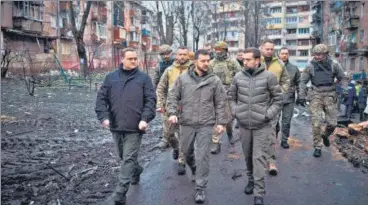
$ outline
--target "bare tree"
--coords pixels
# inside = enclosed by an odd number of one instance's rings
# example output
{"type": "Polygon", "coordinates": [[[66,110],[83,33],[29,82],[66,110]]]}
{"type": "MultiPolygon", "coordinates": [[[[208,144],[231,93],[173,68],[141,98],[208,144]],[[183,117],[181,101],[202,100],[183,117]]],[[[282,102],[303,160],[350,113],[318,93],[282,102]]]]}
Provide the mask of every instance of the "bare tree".
{"type": "Polygon", "coordinates": [[[76,23],[76,15],[74,10],[73,1],[69,1],[70,9],[70,15],[72,30],[73,35],[76,42],[77,47],[77,51],[80,61],[80,67],[83,77],[86,78],[88,74],[87,56],[86,53],[85,44],[83,40],[84,33],[87,20],[90,10],[92,3],[92,1],[88,1],[86,2],[86,6],[83,13],[81,21],[80,28],[77,28],[76,23]]]}
{"type": "Polygon", "coordinates": [[[190,16],[192,12],[191,11],[192,8],[191,8],[190,4],[187,4],[183,1],[181,1],[176,4],[176,13],[178,16],[178,18],[181,29],[180,35],[182,35],[183,43],[184,46],[188,46],[188,34],[187,36],[189,29],[189,22],[190,16]]]}
{"type": "Polygon", "coordinates": [[[34,63],[31,55],[28,49],[26,50],[24,50],[20,56],[21,63],[23,72],[23,79],[25,83],[28,93],[30,96],[34,96],[35,84],[36,83],[33,66],[34,66],[34,63]]]}
{"type": "MultiPolygon", "coordinates": [[[[105,44],[103,43],[98,43],[94,42],[90,45],[86,47],[88,47],[88,68],[89,72],[94,71],[96,69],[94,64],[94,60],[102,46],[105,44]]],[[[101,61],[98,66],[99,69],[101,63],[101,61]]]]}
{"type": "Polygon", "coordinates": [[[8,41],[5,37],[4,42],[5,47],[2,51],[1,49],[1,78],[5,78],[8,72],[11,61],[15,58],[15,55],[13,55],[12,51],[9,47],[8,45],[8,41]]]}
{"type": "Polygon", "coordinates": [[[158,27],[158,31],[160,36],[160,43],[163,44],[167,44],[172,45],[174,40],[174,27],[177,21],[175,13],[176,12],[174,4],[174,2],[162,1],[156,1],[156,8],[154,9],[156,14],[158,27]]]}
{"type": "Polygon", "coordinates": [[[242,10],[243,17],[240,22],[240,26],[241,30],[244,34],[244,36],[245,48],[250,46],[257,47],[260,45],[261,37],[263,36],[265,28],[263,27],[266,26],[262,24],[262,17],[264,9],[265,8],[260,1],[254,1],[242,0],[242,2],[243,12],[242,10]]]}
{"type": "Polygon", "coordinates": [[[200,37],[204,32],[204,30],[205,26],[211,23],[211,14],[209,9],[207,9],[207,6],[205,2],[197,2],[193,1],[191,11],[193,28],[193,32],[194,46],[193,50],[198,50],[198,46],[200,37]]]}

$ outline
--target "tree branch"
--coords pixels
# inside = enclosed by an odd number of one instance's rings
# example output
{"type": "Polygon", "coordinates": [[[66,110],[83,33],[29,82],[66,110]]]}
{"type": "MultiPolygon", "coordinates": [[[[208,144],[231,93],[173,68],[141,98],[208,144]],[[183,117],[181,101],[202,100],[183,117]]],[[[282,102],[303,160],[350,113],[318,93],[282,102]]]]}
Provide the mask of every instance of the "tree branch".
{"type": "Polygon", "coordinates": [[[92,1],[87,1],[86,9],[85,9],[82,17],[81,26],[79,31],[82,38],[83,38],[85,28],[87,19],[89,15],[91,6],[92,5],[92,1]]]}

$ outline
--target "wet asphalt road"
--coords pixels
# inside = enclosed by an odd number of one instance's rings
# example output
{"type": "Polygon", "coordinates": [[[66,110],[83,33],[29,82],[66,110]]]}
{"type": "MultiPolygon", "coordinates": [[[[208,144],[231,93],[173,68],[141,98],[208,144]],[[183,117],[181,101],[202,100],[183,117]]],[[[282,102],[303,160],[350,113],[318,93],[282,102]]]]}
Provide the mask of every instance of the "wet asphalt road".
{"type": "MultiPolygon", "coordinates": [[[[293,119],[293,123],[289,142],[291,146],[290,150],[285,150],[278,146],[278,161],[279,175],[275,177],[268,176],[266,180],[266,195],[264,199],[266,205],[368,205],[368,176],[352,166],[338,151],[333,145],[329,148],[324,148],[322,157],[317,159],[312,156],[313,152],[311,132],[311,128],[305,126],[309,124],[306,117],[301,116],[293,119]]],[[[176,164],[171,157],[171,149],[160,155],[147,166],[142,176],[140,185],[131,187],[128,193],[128,205],[189,205],[194,204],[194,191],[195,183],[191,182],[187,175],[179,177],[176,173],[176,164]]],[[[217,205],[233,204],[234,205],[253,204],[253,196],[244,195],[243,191],[247,181],[245,174],[245,164],[239,141],[236,145],[234,153],[229,153],[231,149],[223,136],[222,152],[218,155],[212,155],[209,181],[207,191],[208,201],[204,204],[217,205]],[[234,171],[244,175],[236,179],[232,179],[234,171]]]]}

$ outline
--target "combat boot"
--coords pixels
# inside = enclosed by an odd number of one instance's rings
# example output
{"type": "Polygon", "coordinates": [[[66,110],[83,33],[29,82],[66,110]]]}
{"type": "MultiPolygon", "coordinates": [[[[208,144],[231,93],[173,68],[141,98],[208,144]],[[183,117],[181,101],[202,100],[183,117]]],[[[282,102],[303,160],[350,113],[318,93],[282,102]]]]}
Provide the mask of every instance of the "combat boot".
{"type": "Polygon", "coordinates": [[[138,167],[136,169],[134,174],[133,175],[131,182],[132,185],[135,185],[139,183],[140,181],[140,176],[143,171],[143,169],[139,164],[138,167]]]}
{"type": "Polygon", "coordinates": [[[281,143],[281,147],[283,147],[285,149],[289,149],[289,145],[287,141],[282,141],[281,143]]]}
{"type": "Polygon", "coordinates": [[[272,176],[276,176],[278,174],[278,170],[275,164],[271,163],[269,165],[269,174],[272,176]]]}
{"type": "Polygon", "coordinates": [[[315,149],[313,156],[317,158],[321,157],[322,153],[321,155],[321,149],[315,149]]]}
{"type": "Polygon", "coordinates": [[[255,197],[254,198],[254,205],[264,205],[263,200],[263,198],[258,196],[257,196],[255,197]]]}
{"type": "Polygon", "coordinates": [[[173,151],[172,156],[174,160],[177,160],[179,155],[179,150],[177,149],[173,149],[173,151]]]}
{"type": "Polygon", "coordinates": [[[212,143],[211,152],[211,154],[216,154],[220,153],[221,149],[221,144],[219,143],[212,143]]]}
{"type": "Polygon", "coordinates": [[[206,198],[206,196],[204,190],[198,189],[195,194],[195,202],[199,204],[201,204],[205,202],[206,198]]]}
{"type": "Polygon", "coordinates": [[[126,196],[124,193],[116,192],[115,192],[103,203],[106,204],[122,205],[126,205],[126,196]]]}
{"type": "Polygon", "coordinates": [[[247,195],[253,194],[254,184],[254,182],[253,178],[249,178],[247,186],[245,188],[244,193],[247,195]]]}
{"type": "Polygon", "coordinates": [[[178,175],[185,175],[186,173],[185,164],[179,163],[178,165],[178,169],[177,172],[178,170],[178,175]]]}

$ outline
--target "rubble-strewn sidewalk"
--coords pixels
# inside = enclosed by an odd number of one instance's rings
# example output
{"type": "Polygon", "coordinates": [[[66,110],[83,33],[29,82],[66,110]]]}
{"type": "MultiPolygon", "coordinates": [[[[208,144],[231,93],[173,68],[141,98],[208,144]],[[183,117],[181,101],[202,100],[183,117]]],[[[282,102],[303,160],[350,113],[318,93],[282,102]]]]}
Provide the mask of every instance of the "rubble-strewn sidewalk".
{"type": "Polygon", "coordinates": [[[337,128],[335,132],[335,143],[337,147],[342,154],[342,156],[347,157],[348,161],[352,163],[355,168],[361,168],[364,173],[368,173],[368,121],[357,124],[349,124],[347,128],[337,128]]]}

